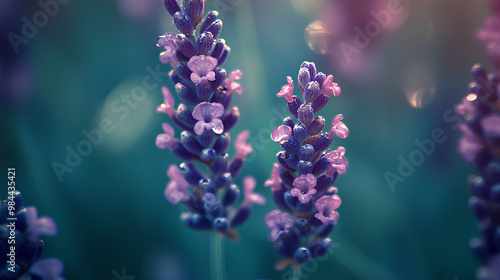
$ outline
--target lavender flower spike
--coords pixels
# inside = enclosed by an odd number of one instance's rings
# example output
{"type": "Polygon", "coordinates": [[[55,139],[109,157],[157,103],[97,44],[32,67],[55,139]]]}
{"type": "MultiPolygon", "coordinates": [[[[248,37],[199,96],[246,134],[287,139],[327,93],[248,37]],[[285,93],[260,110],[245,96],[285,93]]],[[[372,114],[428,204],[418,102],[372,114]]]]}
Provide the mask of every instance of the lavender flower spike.
{"type": "Polygon", "coordinates": [[[342,139],[348,137],[349,131],[346,125],[342,122],[343,115],[339,114],[332,120],[332,126],[329,131],[323,132],[325,121],[323,117],[314,115],[324,107],[330,98],[338,96],[341,91],[339,85],[334,83],[332,75],[327,76],[321,72],[317,71],[314,63],[304,62],[299,69],[298,82],[304,100],[300,100],[299,95],[293,93],[294,87],[292,79],[288,77],[289,84],[283,86],[277,97],[285,97],[291,116],[284,119],[283,124],[276,127],[271,134],[272,140],[282,146],[284,150],[277,154],[278,163],[274,164],[271,173],[271,178],[265,182],[264,186],[271,186],[272,198],[276,204],[284,213],[279,210],[273,210],[266,217],[266,224],[272,229],[269,238],[274,243],[276,251],[285,258],[281,263],[292,263],[297,266],[324,255],[332,244],[331,239],[327,238],[338,219],[339,215],[336,210],[341,204],[340,197],[336,194],[337,189],[332,187],[339,175],[347,172],[349,165],[345,157],[346,149],[340,146],[335,150],[328,149],[335,135],[342,139]]]}
{"type": "Polygon", "coordinates": [[[478,34],[478,39],[487,43],[487,50],[495,69],[496,73],[488,75],[485,69],[477,64],[472,67],[474,82],[470,84],[466,95],[461,104],[456,107],[457,113],[461,114],[465,120],[460,127],[462,135],[458,143],[457,150],[467,162],[473,163],[478,175],[471,175],[468,180],[473,195],[469,200],[469,207],[479,222],[479,226],[482,233],[482,239],[476,238],[472,239],[470,245],[482,264],[477,273],[477,279],[484,280],[500,280],[500,152],[500,109],[498,105],[500,101],[499,75],[500,71],[500,56],[498,23],[500,22],[500,2],[496,0],[490,0],[491,15],[487,17],[484,28],[478,34]]]}
{"type": "Polygon", "coordinates": [[[253,151],[252,145],[247,142],[251,133],[244,131],[236,137],[234,144],[236,155],[227,154],[232,139],[230,132],[240,118],[238,107],[231,105],[233,93],[242,94],[244,89],[238,81],[244,76],[239,69],[227,72],[223,65],[228,58],[230,49],[225,40],[220,38],[222,25],[218,11],[211,11],[204,17],[206,0],[183,0],[181,5],[175,0],[165,0],[164,4],[181,34],[168,33],[159,37],[156,44],[163,49],[159,59],[175,68],[168,74],[175,88],[176,98],[166,87],[162,89],[164,102],[157,109],[158,113],[166,114],[171,122],[162,124],[163,132],[156,137],[156,144],[159,149],[169,149],[175,157],[184,161],[180,165],[170,164],[167,174],[170,179],[164,191],[165,198],[169,203],[182,205],[185,210],[180,216],[183,223],[191,229],[207,231],[212,230],[231,238],[238,238],[236,228],[242,224],[250,217],[252,204],[262,205],[265,201],[264,197],[254,192],[256,185],[255,180],[248,176],[243,179],[241,191],[237,178],[243,169],[246,156],[253,151]],[[175,99],[181,100],[175,109],[175,99]],[[244,194],[244,200],[240,202],[240,193],[244,194]],[[175,133],[179,128],[180,136],[175,133]]]}

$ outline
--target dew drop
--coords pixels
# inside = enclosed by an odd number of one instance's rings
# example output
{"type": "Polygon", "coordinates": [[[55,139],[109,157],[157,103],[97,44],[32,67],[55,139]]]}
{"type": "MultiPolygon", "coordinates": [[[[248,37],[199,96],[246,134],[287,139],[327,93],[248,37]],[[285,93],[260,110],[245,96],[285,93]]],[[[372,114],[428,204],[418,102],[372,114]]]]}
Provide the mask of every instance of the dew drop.
{"type": "Polygon", "coordinates": [[[305,38],[307,43],[311,50],[319,54],[323,55],[328,53],[332,51],[333,42],[332,37],[333,35],[328,28],[323,22],[319,21],[314,21],[306,27],[305,32],[305,38]]]}

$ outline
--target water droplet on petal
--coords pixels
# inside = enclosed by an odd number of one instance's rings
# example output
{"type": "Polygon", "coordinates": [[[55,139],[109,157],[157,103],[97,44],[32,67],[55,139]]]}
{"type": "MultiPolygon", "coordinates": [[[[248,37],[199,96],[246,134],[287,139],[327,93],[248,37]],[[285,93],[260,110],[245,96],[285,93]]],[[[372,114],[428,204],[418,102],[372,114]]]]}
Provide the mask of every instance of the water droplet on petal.
{"type": "Polygon", "coordinates": [[[326,25],[326,24],[320,21],[314,21],[306,27],[305,32],[305,38],[308,45],[314,52],[321,54],[326,54],[332,51],[333,43],[331,39],[333,35],[326,25]]]}

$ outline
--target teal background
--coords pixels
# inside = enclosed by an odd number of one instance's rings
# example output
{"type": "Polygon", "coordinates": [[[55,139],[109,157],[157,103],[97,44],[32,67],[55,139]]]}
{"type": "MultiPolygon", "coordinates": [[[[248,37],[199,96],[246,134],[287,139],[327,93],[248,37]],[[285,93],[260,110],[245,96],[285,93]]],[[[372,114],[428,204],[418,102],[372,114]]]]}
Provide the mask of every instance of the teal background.
{"type": "MultiPolygon", "coordinates": [[[[336,245],[333,254],[313,268],[307,279],[472,279],[479,264],[469,249],[469,239],[478,235],[477,223],[466,205],[470,194],[465,178],[475,170],[455,152],[459,131],[443,118],[444,113],[460,101],[471,78],[470,67],[480,61],[491,71],[483,46],[474,40],[474,32],[481,24],[488,7],[484,1],[447,0],[411,5],[409,18],[399,30],[375,46],[374,54],[377,58],[376,77],[363,82],[361,75],[338,73],[327,57],[310,51],[304,39],[304,28],[316,18],[314,14],[297,12],[290,1],[243,0],[240,5],[224,13],[224,27],[221,35],[233,49],[224,68],[242,70],[244,94],[233,98],[233,104],[240,107],[241,118],[232,135],[246,129],[251,130],[255,152],[242,172],[257,177],[257,191],[269,198],[266,206],[254,206],[252,218],[240,228],[241,242],[225,241],[227,279],[282,279],[283,273],[272,268],[279,258],[267,236],[268,230],[263,221],[265,214],[274,208],[269,189],[262,188],[280,147],[269,139],[269,132],[279,123],[285,102],[275,96],[289,75],[295,78],[302,60],[315,61],[319,71],[333,74],[342,88],[342,94],[332,100],[322,112],[327,120],[342,112],[351,133],[348,139],[335,139],[333,146],[346,146],[350,170],[336,182],[342,201],[338,226],[331,237],[336,245]],[[419,61],[426,61],[431,66],[436,96],[429,105],[419,110],[410,106],[402,89],[403,74],[408,67],[419,61]],[[430,138],[435,128],[442,128],[447,138],[415,171],[392,191],[384,177],[386,171],[397,173],[400,155],[407,158],[417,147],[413,141],[430,138]],[[433,21],[433,35],[426,41],[428,17],[433,21]]],[[[159,50],[155,45],[157,35],[175,30],[168,14],[158,0],[147,19],[128,19],[119,10],[115,1],[71,0],[20,51],[33,67],[33,90],[25,102],[1,104],[1,170],[15,166],[17,187],[23,194],[26,205],[37,205],[40,215],[49,215],[58,223],[58,236],[42,238],[46,244],[45,257],[57,257],[65,262],[65,279],[113,279],[112,270],[120,272],[123,268],[137,279],[209,279],[209,233],[191,231],[180,223],[178,206],[168,204],[162,193],[168,180],[165,173],[169,164],[181,162],[166,151],[156,149],[155,138],[167,116],[154,113],[155,107],[162,102],[160,86],[148,92],[147,97],[123,119],[109,109],[109,104],[138,85],[147,73],[146,67],[157,67],[159,50]],[[59,182],[51,166],[54,161],[65,163],[67,145],[74,149],[84,138],[82,131],[97,128],[103,117],[109,117],[116,127],[88,156],[59,182]],[[153,275],[159,265],[168,270],[170,275],[160,278],[153,275]]],[[[29,18],[40,9],[37,3],[25,1],[22,14],[29,18]]],[[[169,80],[165,78],[161,84],[174,89],[169,80]]],[[[161,65],[162,71],[169,71],[171,66],[161,65]]]]}

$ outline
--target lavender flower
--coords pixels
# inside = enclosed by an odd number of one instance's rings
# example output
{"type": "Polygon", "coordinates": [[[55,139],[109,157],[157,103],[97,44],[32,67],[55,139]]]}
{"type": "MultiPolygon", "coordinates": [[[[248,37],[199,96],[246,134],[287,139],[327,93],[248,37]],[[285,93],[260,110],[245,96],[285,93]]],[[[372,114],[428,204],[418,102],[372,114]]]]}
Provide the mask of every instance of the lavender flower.
{"type": "Polygon", "coordinates": [[[52,280],[65,280],[61,276],[63,269],[63,265],[62,261],[52,258],[40,260],[43,254],[44,248],[44,242],[38,238],[42,235],[45,236],[54,236],[57,232],[57,227],[52,218],[46,216],[38,217],[37,209],[32,206],[24,208],[22,194],[18,191],[9,193],[8,200],[2,201],[0,205],[0,247],[1,251],[0,260],[3,265],[0,274],[0,279],[29,279],[52,280]],[[15,238],[10,238],[11,232],[14,228],[10,226],[12,222],[11,218],[15,218],[15,238]],[[15,260],[11,259],[8,254],[11,254],[11,246],[15,246],[15,260]],[[15,208],[8,208],[12,206],[15,208]]]}
{"type": "Polygon", "coordinates": [[[500,81],[496,75],[487,75],[483,67],[479,65],[474,65],[472,72],[475,82],[470,85],[467,96],[455,110],[463,116],[465,120],[460,129],[463,134],[458,143],[457,149],[465,161],[473,163],[480,176],[472,175],[468,179],[473,195],[469,201],[470,209],[479,221],[483,239],[474,238],[471,242],[472,248],[484,265],[478,272],[478,279],[487,280],[500,280],[500,274],[490,272],[497,270],[498,262],[500,255],[500,166],[500,127],[499,88],[500,81]]]}
{"type": "Polygon", "coordinates": [[[335,136],[346,138],[349,133],[347,126],[342,122],[343,116],[338,114],[334,119],[330,130],[322,133],[326,123],[322,116],[315,116],[315,113],[325,107],[331,95],[338,96],[341,91],[339,86],[333,82],[333,76],[327,76],[321,72],[317,73],[315,63],[305,62],[300,67],[298,79],[304,102],[300,98],[293,94],[294,87],[292,77],[287,77],[287,83],[276,96],[286,98],[289,111],[296,121],[290,117],[284,119],[283,124],[275,128],[271,135],[272,140],[280,144],[284,150],[276,154],[279,164],[275,163],[271,172],[271,178],[265,182],[264,186],[271,187],[273,200],[283,213],[279,210],[273,210],[265,217],[266,225],[272,230],[268,237],[275,245],[276,251],[286,258],[282,263],[292,262],[297,266],[325,254],[332,244],[331,239],[327,238],[333,229],[338,219],[339,215],[336,209],[341,205],[341,198],[336,194],[337,189],[332,186],[339,174],[345,174],[348,169],[348,163],[345,157],[345,147],[339,147],[334,150],[328,148],[335,136]]]}
{"type": "Polygon", "coordinates": [[[166,114],[175,126],[181,130],[179,140],[176,136],[174,127],[166,123],[162,124],[164,133],[157,135],[156,144],[159,149],[168,149],[177,157],[185,161],[178,166],[170,165],[167,174],[170,180],[165,189],[165,197],[172,204],[182,203],[185,209],[180,218],[188,227],[198,230],[214,230],[225,234],[230,237],[237,237],[235,228],[248,219],[253,204],[265,204],[264,197],[254,192],[257,183],[250,175],[243,178],[243,198],[240,204],[240,188],[235,184],[234,180],[242,170],[246,157],[252,150],[252,146],[246,142],[250,134],[246,130],[237,136],[234,144],[237,154],[231,159],[226,152],[231,142],[230,131],[239,120],[239,111],[237,107],[231,107],[232,93],[242,94],[243,90],[237,80],[241,79],[243,73],[239,70],[233,70],[227,78],[226,71],[222,66],[229,55],[230,49],[226,44],[224,39],[218,38],[223,24],[216,11],[209,12],[203,20],[205,0],[184,0],[181,8],[176,0],[165,0],[164,4],[181,34],[168,33],[158,38],[157,45],[164,49],[160,55],[160,61],[171,64],[174,68],[170,73],[171,80],[175,85],[175,92],[181,102],[175,110],[175,99],[167,88],[163,88],[164,103],[157,108],[157,112],[166,114]]]}

